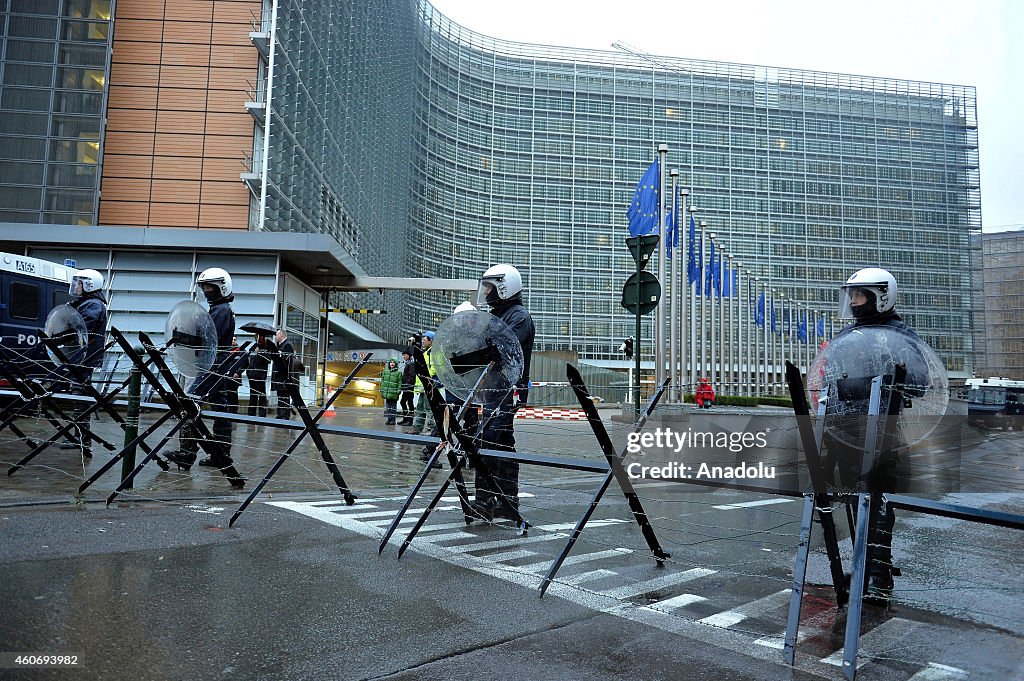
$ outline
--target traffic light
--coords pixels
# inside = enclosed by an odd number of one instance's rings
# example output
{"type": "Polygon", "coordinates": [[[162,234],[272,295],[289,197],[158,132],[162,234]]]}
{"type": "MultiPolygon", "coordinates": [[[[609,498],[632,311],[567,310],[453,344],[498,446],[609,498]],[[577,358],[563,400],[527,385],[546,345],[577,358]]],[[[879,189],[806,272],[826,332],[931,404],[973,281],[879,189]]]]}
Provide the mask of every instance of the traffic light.
{"type": "Polygon", "coordinates": [[[634,355],[634,337],[627,337],[619,347],[619,351],[624,353],[627,359],[632,359],[634,355]]]}

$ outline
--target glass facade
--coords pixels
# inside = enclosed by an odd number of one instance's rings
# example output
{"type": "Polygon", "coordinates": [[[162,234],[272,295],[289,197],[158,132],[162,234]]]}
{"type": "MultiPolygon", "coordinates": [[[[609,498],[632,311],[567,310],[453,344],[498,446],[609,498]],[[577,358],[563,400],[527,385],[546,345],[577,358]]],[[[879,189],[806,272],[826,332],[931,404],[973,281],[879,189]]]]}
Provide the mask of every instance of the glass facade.
{"type": "MultiPolygon", "coordinates": [[[[635,267],[624,245],[627,206],[658,142],[670,145],[667,169],[679,168],[681,182],[721,246],[788,298],[807,301],[821,310],[834,310],[835,288],[859,267],[880,265],[892,270],[900,283],[899,309],[945,359],[950,370],[963,370],[971,349],[969,234],[980,229],[975,91],[968,87],[722,63],[555,48],[493,40],[459,26],[422,3],[418,35],[410,271],[427,276],[473,277],[493,262],[509,261],[523,270],[530,308],[537,320],[539,349],[576,349],[584,359],[617,359],[621,338],[632,335],[633,319],[618,303],[622,284],[635,267]]],[[[413,321],[427,327],[450,312],[449,301],[423,293],[409,305],[413,321]]]]}
{"type": "MultiPolygon", "coordinates": [[[[279,2],[270,97],[270,143],[265,176],[266,205],[262,228],[269,231],[323,232],[334,236],[370,275],[399,276],[405,275],[406,244],[405,235],[409,205],[411,126],[414,105],[413,78],[415,5],[405,0],[376,0],[372,2],[342,2],[338,0],[279,2]]],[[[402,294],[388,291],[383,299],[376,294],[337,296],[331,303],[341,307],[386,308],[390,314],[359,321],[379,333],[401,333],[402,294]]],[[[270,30],[272,1],[265,1],[264,30],[270,30]]],[[[253,196],[253,228],[259,228],[258,196],[253,196]]],[[[263,150],[260,130],[253,155],[258,164],[263,150]]],[[[269,58],[260,65],[264,91],[269,58]]]]}
{"type": "Polygon", "coordinates": [[[1017,380],[1024,380],[1024,231],[1019,230],[1014,232],[987,234],[982,236],[984,279],[984,322],[986,358],[983,368],[976,372],[979,377],[997,376],[1017,380]]]}
{"type": "Polygon", "coordinates": [[[0,0],[0,199],[0,221],[89,225],[96,223],[102,140],[102,121],[109,68],[111,29],[111,0],[0,0]]]}

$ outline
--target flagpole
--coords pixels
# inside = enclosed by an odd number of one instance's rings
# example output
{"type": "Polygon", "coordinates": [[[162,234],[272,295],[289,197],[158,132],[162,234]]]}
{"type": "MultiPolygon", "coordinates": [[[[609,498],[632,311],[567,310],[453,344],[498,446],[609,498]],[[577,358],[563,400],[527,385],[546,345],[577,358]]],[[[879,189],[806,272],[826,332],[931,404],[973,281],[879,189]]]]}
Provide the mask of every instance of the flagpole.
{"type": "Polygon", "coordinates": [[[775,292],[769,279],[767,283],[768,287],[768,296],[771,303],[771,316],[770,325],[776,328],[771,328],[770,339],[770,370],[768,376],[768,384],[771,395],[775,396],[775,380],[776,374],[775,369],[775,365],[777,350],[777,338],[779,335],[776,330],[777,328],[777,318],[774,306],[774,296],[775,292]]]}
{"type": "Polygon", "coordinates": [[[710,356],[709,371],[711,383],[716,391],[721,391],[721,386],[717,376],[717,321],[716,317],[717,309],[716,299],[717,289],[714,272],[715,262],[718,256],[715,250],[715,241],[716,233],[710,232],[708,236],[710,245],[709,262],[711,280],[709,326],[710,356]]]}
{"type": "Polygon", "coordinates": [[[708,328],[707,324],[706,307],[706,298],[709,291],[707,290],[704,258],[706,237],[706,221],[700,221],[701,235],[701,249],[699,255],[699,260],[700,268],[698,274],[698,284],[701,288],[700,303],[700,370],[698,373],[703,376],[707,376],[707,358],[708,354],[707,339],[708,328]]]}
{"type": "Polygon", "coordinates": [[[659,172],[658,217],[659,248],[657,250],[657,276],[662,288],[662,294],[655,311],[655,335],[654,342],[655,380],[654,385],[659,387],[665,378],[665,327],[666,303],[665,299],[666,289],[666,260],[664,251],[666,231],[664,226],[665,220],[664,202],[665,192],[665,175],[664,170],[669,147],[664,143],[657,145],[661,172],[659,172]]]}
{"type": "Polygon", "coordinates": [[[739,395],[737,376],[738,372],[738,364],[736,360],[737,334],[737,326],[738,322],[735,301],[736,294],[735,287],[736,280],[735,265],[731,254],[726,254],[729,283],[729,296],[727,302],[729,320],[727,329],[728,333],[728,338],[726,347],[728,360],[727,369],[728,383],[733,394],[739,395]]]}
{"type": "MultiPolygon", "coordinates": [[[[688,277],[687,282],[687,294],[689,298],[688,320],[689,332],[689,356],[690,360],[684,380],[683,393],[685,395],[691,383],[696,383],[695,377],[698,372],[696,360],[697,355],[696,324],[696,313],[697,293],[696,282],[694,282],[693,295],[690,295],[691,285],[688,277]]],[[[696,211],[696,207],[691,205],[689,209],[690,219],[696,219],[692,216],[696,211]]],[[[694,268],[698,267],[696,245],[694,245],[694,268]]],[[[696,230],[694,230],[693,240],[696,241],[696,230]]]]}
{"type": "Polygon", "coordinates": [[[672,180],[672,188],[670,196],[670,203],[672,207],[671,218],[672,223],[671,228],[666,227],[664,254],[671,253],[671,265],[669,277],[671,284],[669,292],[670,296],[668,310],[669,332],[669,363],[668,376],[670,380],[669,403],[678,403],[678,326],[677,322],[679,301],[678,276],[678,263],[679,255],[675,250],[675,234],[678,227],[677,202],[678,180],[679,170],[673,168],[670,172],[672,180]]]}
{"type": "Polygon", "coordinates": [[[759,296],[764,300],[764,309],[762,313],[764,318],[762,328],[759,334],[759,350],[762,360],[758,368],[759,375],[758,380],[762,392],[766,390],[768,385],[767,376],[768,339],[767,332],[769,327],[768,302],[766,291],[768,286],[758,278],[759,296]],[[763,381],[761,374],[762,366],[764,368],[763,381]]]}
{"type": "Polygon", "coordinates": [[[757,355],[758,317],[758,307],[757,294],[752,286],[753,282],[749,273],[746,277],[746,303],[750,308],[751,317],[746,326],[746,383],[749,389],[747,394],[752,397],[756,394],[757,380],[754,375],[754,366],[750,361],[757,355]]]}
{"type": "MultiPolygon", "coordinates": [[[[686,234],[686,239],[679,242],[684,246],[678,255],[681,256],[684,251],[687,255],[686,267],[679,266],[684,271],[679,283],[682,288],[681,314],[679,320],[679,355],[680,359],[679,374],[679,403],[686,402],[686,387],[690,379],[690,373],[686,363],[689,356],[689,349],[692,344],[692,339],[686,339],[689,332],[689,310],[690,290],[689,267],[689,245],[687,241],[689,237],[689,221],[684,218],[683,222],[687,225],[686,234]],[[686,329],[682,328],[685,323],[686,329]]],[[[684,187],[679,190],[680,201],[684,217],[687,213],[686,200],[691,192],[684,187]]]]}
{"type": "Polygon", "coordinates": [[[737,363],[736,376],[737,394],[745,397],[746,391],[746,366],[744,361],[746,344],[746,326],[744,322],[745,312],[742,302],[743,296],[741,292],[743,283],[742,278],[743,266],[738,260],[735,264],[736,272],[734,279],[734,292],[736,296],[737,323],[736,328],[736,359],[737,363]]]}

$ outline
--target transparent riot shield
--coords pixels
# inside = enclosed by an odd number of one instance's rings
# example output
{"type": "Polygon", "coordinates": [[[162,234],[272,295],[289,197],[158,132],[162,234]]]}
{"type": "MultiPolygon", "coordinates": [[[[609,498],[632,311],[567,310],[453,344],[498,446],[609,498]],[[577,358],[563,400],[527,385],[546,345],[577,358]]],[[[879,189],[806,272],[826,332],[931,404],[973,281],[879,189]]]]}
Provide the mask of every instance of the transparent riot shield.
{"type": "Polygon", "coordinates": [[[165,339],[169,346],[167,352],[175,371],[190,378],[194,378],[212,367],[217,353],[217,338],[215,326],[209,312],[194,301],[181,301],[169,312],[165,325],[165,339]]]}

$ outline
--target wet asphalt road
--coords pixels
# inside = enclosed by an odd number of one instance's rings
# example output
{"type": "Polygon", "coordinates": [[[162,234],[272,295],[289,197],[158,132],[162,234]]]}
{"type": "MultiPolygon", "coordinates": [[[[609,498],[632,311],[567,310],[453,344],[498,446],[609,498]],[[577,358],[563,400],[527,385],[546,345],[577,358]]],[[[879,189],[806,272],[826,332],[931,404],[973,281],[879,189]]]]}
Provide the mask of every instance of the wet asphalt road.
{"type": "MultiPolygon", "coordinates": [[[[245,495],[230,494],[222,479],[197,468],[187,474],[150,472],[137,490],[109,508],[100,503],[117,480],[105,480],[78,502],[73,495],[84,469],[70,453],[51,452],[43,465],[0,481],[0,604],[0,637],[5,651],[79,654],[79,670],[0,669],[1,679],[426,679],[839,679],[844,611],[837,611],[828,588],[812,585],[805,597],[796,669],[784,665],[780,649],[798,529],[799,503],[732,491],[704,491],[672,487],[647,502],[657,533],[673,556],[663,569],[656,568],[614,485],[547,597],[537,598],[538,581],[597,485],[598,475],[524,468],[523,512],[537,527],[522,539],[505,527],[465,526],[453,498],[445,500],[403,559],[395,559],[403,529],[381,557],[376,546],[404,488],[418,471],[414,446],[341,438],[334,450],[361,497],[355,507],[344,506],[315,454],[308,451],[285,465],[265,493],[231,529],[226,521],[245,495]]],[[[1024,678],[1024,579],[1020,532],[907,513],[898,516],[894,558],[904,569],[891,610],[866,610],[859,678],[925,681],[1024,678]]],[[[523,443],[533,451],[598,456],[587,423],[524,423],[523,443]]],[[[258,477],[292,437],[240,427],[242,460],[250,477],[258,477]]],[[[1012,480],[1019,474],[1023,437],[1001,434],[976,455],[980,462],[1012,480]]],[[[1018,513],[1024,493],[1011,491],[950,499],[1018,513]]],[[[824,586],[830,578],[817,540],[808,582],[824,586]]],[[[338,414],[340,418],[377,427],[373,415],[338,414]]],[[[13,443],[0,444],[9,460],[13,443]]]]}

